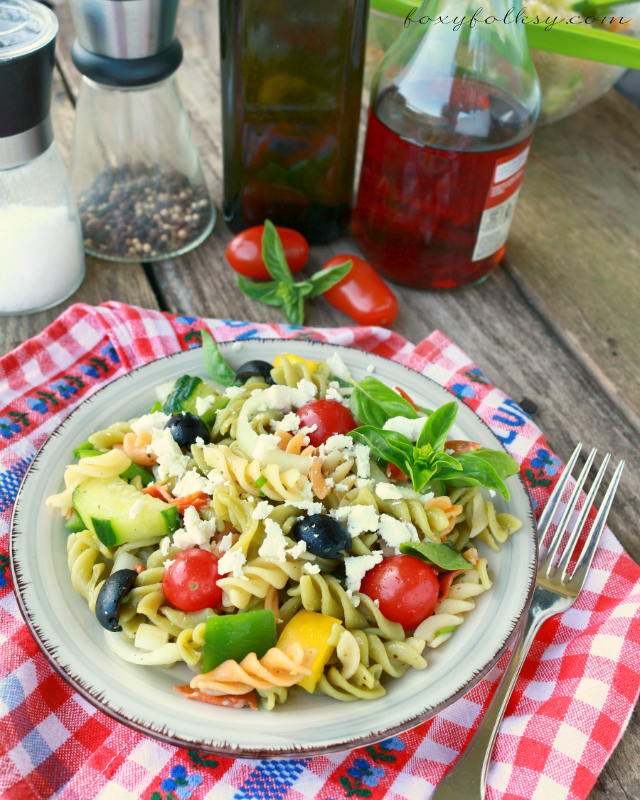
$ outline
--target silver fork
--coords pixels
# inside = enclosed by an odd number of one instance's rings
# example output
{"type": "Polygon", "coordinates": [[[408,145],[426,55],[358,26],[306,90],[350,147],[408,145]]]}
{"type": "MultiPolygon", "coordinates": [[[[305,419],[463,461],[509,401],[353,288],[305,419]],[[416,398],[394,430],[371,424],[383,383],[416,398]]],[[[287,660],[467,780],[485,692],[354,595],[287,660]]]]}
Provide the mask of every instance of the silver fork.
{"type": "MultiPolygon", "coordinates": [[[[541,625],[549,618],[568,609],[575,601],[582,588],[597,548],[624,466],[624,461],[619,462],[575,567],[569,576],[568,570],[571,557],[610,460],[610,453],[605,456],[576,522],[561,553],[560,549],[566,529],[594,460],[596,453],[595,447],[588,456],[538,573],[532,602],[519,639],[489,707],[470,743],[455,766],[441,781],[430,800],[472,800],[485,798],[487,772],[499,727],[526,656],[541,625]],[[561,558],[554,568],[554,563],[559,553],[561,558]]],[[[540,518],[538,525],[540,550],[568,482],[582,447],[580,442],[569,460],[540,518]]]]}

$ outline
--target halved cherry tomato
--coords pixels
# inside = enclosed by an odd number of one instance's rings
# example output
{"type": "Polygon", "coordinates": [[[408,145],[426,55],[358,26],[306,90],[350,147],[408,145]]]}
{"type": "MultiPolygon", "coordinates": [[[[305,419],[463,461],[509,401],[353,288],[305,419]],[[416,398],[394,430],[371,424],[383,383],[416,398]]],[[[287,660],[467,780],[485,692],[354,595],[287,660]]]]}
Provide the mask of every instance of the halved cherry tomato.
{"type": "Polygon", "coordinates": [[[394,483],[401,480],[408,480],[408,476],[396,465],[391,462],[388,463],[386,473],[387,477],[390,481],[394,483]]]}
{"type": "Polygon", "coordinates": [[[482,445],[480,443],[463,440],[450,440],[445,442],[445,450],[453,450],[455,454],[461,454],[481,449],[482,445]]]}
{"type": "Polygon", "coordinates": [[[337,401],[325,399],[309,402],[303,406],[296,412],[301,421],[303,427],[312,427],[317,424],[317,429],[309,434],[310,444],[315,447],[325,443],[330,436],[340,434],[347,434],[358,426],[350,410],[337,401]]]}
{"type": "Polygon", "coordinates": [[[415,402],[411,398],[405,390],[400,387],[396,386],[395,389],[400,395],[404,399],[413,407],[415,411],[419,411],[419,409],[415,402]]]}
{"type": "Polygon", "coordinates": [[[173,607],[186,612],[198,611],[207,608],[215,608],[222,601],[222,589],[216,585],[220,577],[218,570],[218,558],[208,551],[197,548],[185,550],[178,554],[172,564],[165,570],[162,581],[163,592],[173,607]]]}
{"type": "MultiPolygon", "coordinates": [[[[262,237],[265,225],[259,225],[247,229],[236,235],[229,243],[226,249],[226,259],[235,271],[249,278],[269,280],[271,279],[262,258],[262,237]]],[[[295,273],[303,268],[308,260],[309,246],[304,236],[295,230],[283,227],[276,227],[282,243],[286,259],[291,272],[295,273]]]]}
{"type": "Polygon", "coordinates": [[[440,592],[439,581],[433,569],[427,564],[412,556],[400,555],[386,558],[366,573],[362,581],[360,591],[374,600],[378,600],[381,613],[391,621],[400,623],[406,631],[415,629],[422,621],[433,614],[440,592]]]}
{"type": "Polygon", "coordinates": [[[395,321],[398,311],[398,304],[395,296],[374,268],[358,256],[345,254],[335,256],[327,261],[322,269],[342,264],[349,260],[353,262],[352,269],[341,281],[323,294],[328,302],[351,317],[360,325],[377,325],[388,327],[395,321]]]}

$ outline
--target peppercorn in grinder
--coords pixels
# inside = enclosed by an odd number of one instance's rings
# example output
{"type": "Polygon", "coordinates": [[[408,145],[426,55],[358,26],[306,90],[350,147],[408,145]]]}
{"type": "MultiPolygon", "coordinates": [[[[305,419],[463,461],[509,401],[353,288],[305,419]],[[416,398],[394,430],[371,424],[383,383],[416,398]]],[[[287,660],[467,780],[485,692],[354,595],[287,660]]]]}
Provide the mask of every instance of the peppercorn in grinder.
{"type": "Polygon", "coordinates": [[[72,45],[72,60],[83,76],[77,101],[70,174],[80,213],[86,252],[101,258],[117,261],[152,261],[183,254],[200,244],[213,229],[216,212],[208,193],[190,127],[179,93],[175,74],[182,61],[182,47],[174,32],[179,0],[69,0],[78,36],[72,45]]]}

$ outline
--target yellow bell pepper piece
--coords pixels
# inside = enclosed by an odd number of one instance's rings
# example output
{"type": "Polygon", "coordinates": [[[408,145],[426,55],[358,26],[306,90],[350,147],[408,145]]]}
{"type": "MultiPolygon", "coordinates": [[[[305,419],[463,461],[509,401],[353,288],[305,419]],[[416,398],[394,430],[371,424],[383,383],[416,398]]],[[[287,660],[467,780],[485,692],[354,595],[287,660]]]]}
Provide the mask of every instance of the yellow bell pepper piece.
{"type": "Polygon", "coordinates": [[[314,692],[316,685],[322,674],[325,666],[333,651],[334,645],[327,644],[335,624],[343,624],[338,619],[318,613],[301,610],[291,619],[282,632],[277,643],[277,647],[284,650],[287,646],[295,642],[299,643],[304,647],[313,647],[317,649],[318,653],[311,667],[312,674],[304,678],[297,684],[310,693],[314,692]]]}
{"type": "MultiPolygon", "coordinates": [[[[283,354],[292,362],[298,362],[306,364],[311,374],[315,372],[319,363],[318,361],[307,360],[297,356],[290,354],[283,354]]],[[[278,354],[275,358],[273,362],[273,367],[276,368],[282,366],[282,354],[278,354]]]]}

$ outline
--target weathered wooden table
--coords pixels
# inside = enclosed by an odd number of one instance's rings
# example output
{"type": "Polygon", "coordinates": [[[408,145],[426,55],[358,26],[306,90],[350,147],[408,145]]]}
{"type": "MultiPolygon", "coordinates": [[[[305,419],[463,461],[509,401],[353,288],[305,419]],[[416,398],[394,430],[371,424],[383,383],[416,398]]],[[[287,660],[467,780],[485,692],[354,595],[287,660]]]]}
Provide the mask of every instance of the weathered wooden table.
{"type": "MultiPolygon", "coordinates": [[[[429,293],[395,287],[402,311],[393,328],[415,343],[437,327],[463,347],[493,381],[517,400],[527,397],[540,407],[536,419],[559,454],[566,459],[579,439],[627,460],[627,467],[609,524],[635,560],[640,561],[640,454],[640,232],[638,209],[640,189],[640,111],[613,91],[581,113],[536,133],[504,262],[482,285],[454,292],[429,293]]],[[[220,217],[212,235],[199,249],[183,257],[154,264],[119,265],[88,258],[86,279],[80,290],[62,306],[33,316],[5,317],[0,326],[0,355],[40,331],[71,303],[115,300],[184,314],[269,321],[281,320],[279,310],[252,301],[238,290],[233,272],[224,263],[224,249],[231,235],[220,217]]],[[[222,194],[221,138],[218,56],[218,22],[213,0],[182,0],[177,30],[186,52],[178,79],[213,199],[219,206],[222,194]]],[[[74,30],[67,5],[55,5],[60,21],[53,114],[56,137],[64,156],[68,154],[74,115],[73,105],[80,77],[69,59],[74,30]]],[[[591,800],[640,799],[640,717],[636,709],[627,732],[592,792],[591,800]]],[[[317,326],[349,325],[353,322],[320,298],[309,310],[307,323],[317,326]]],[[[352,241],[342,240],[327,248],[314,248],[307,271],[316,270],[333,253],[356,251],[352,241]]]]}

